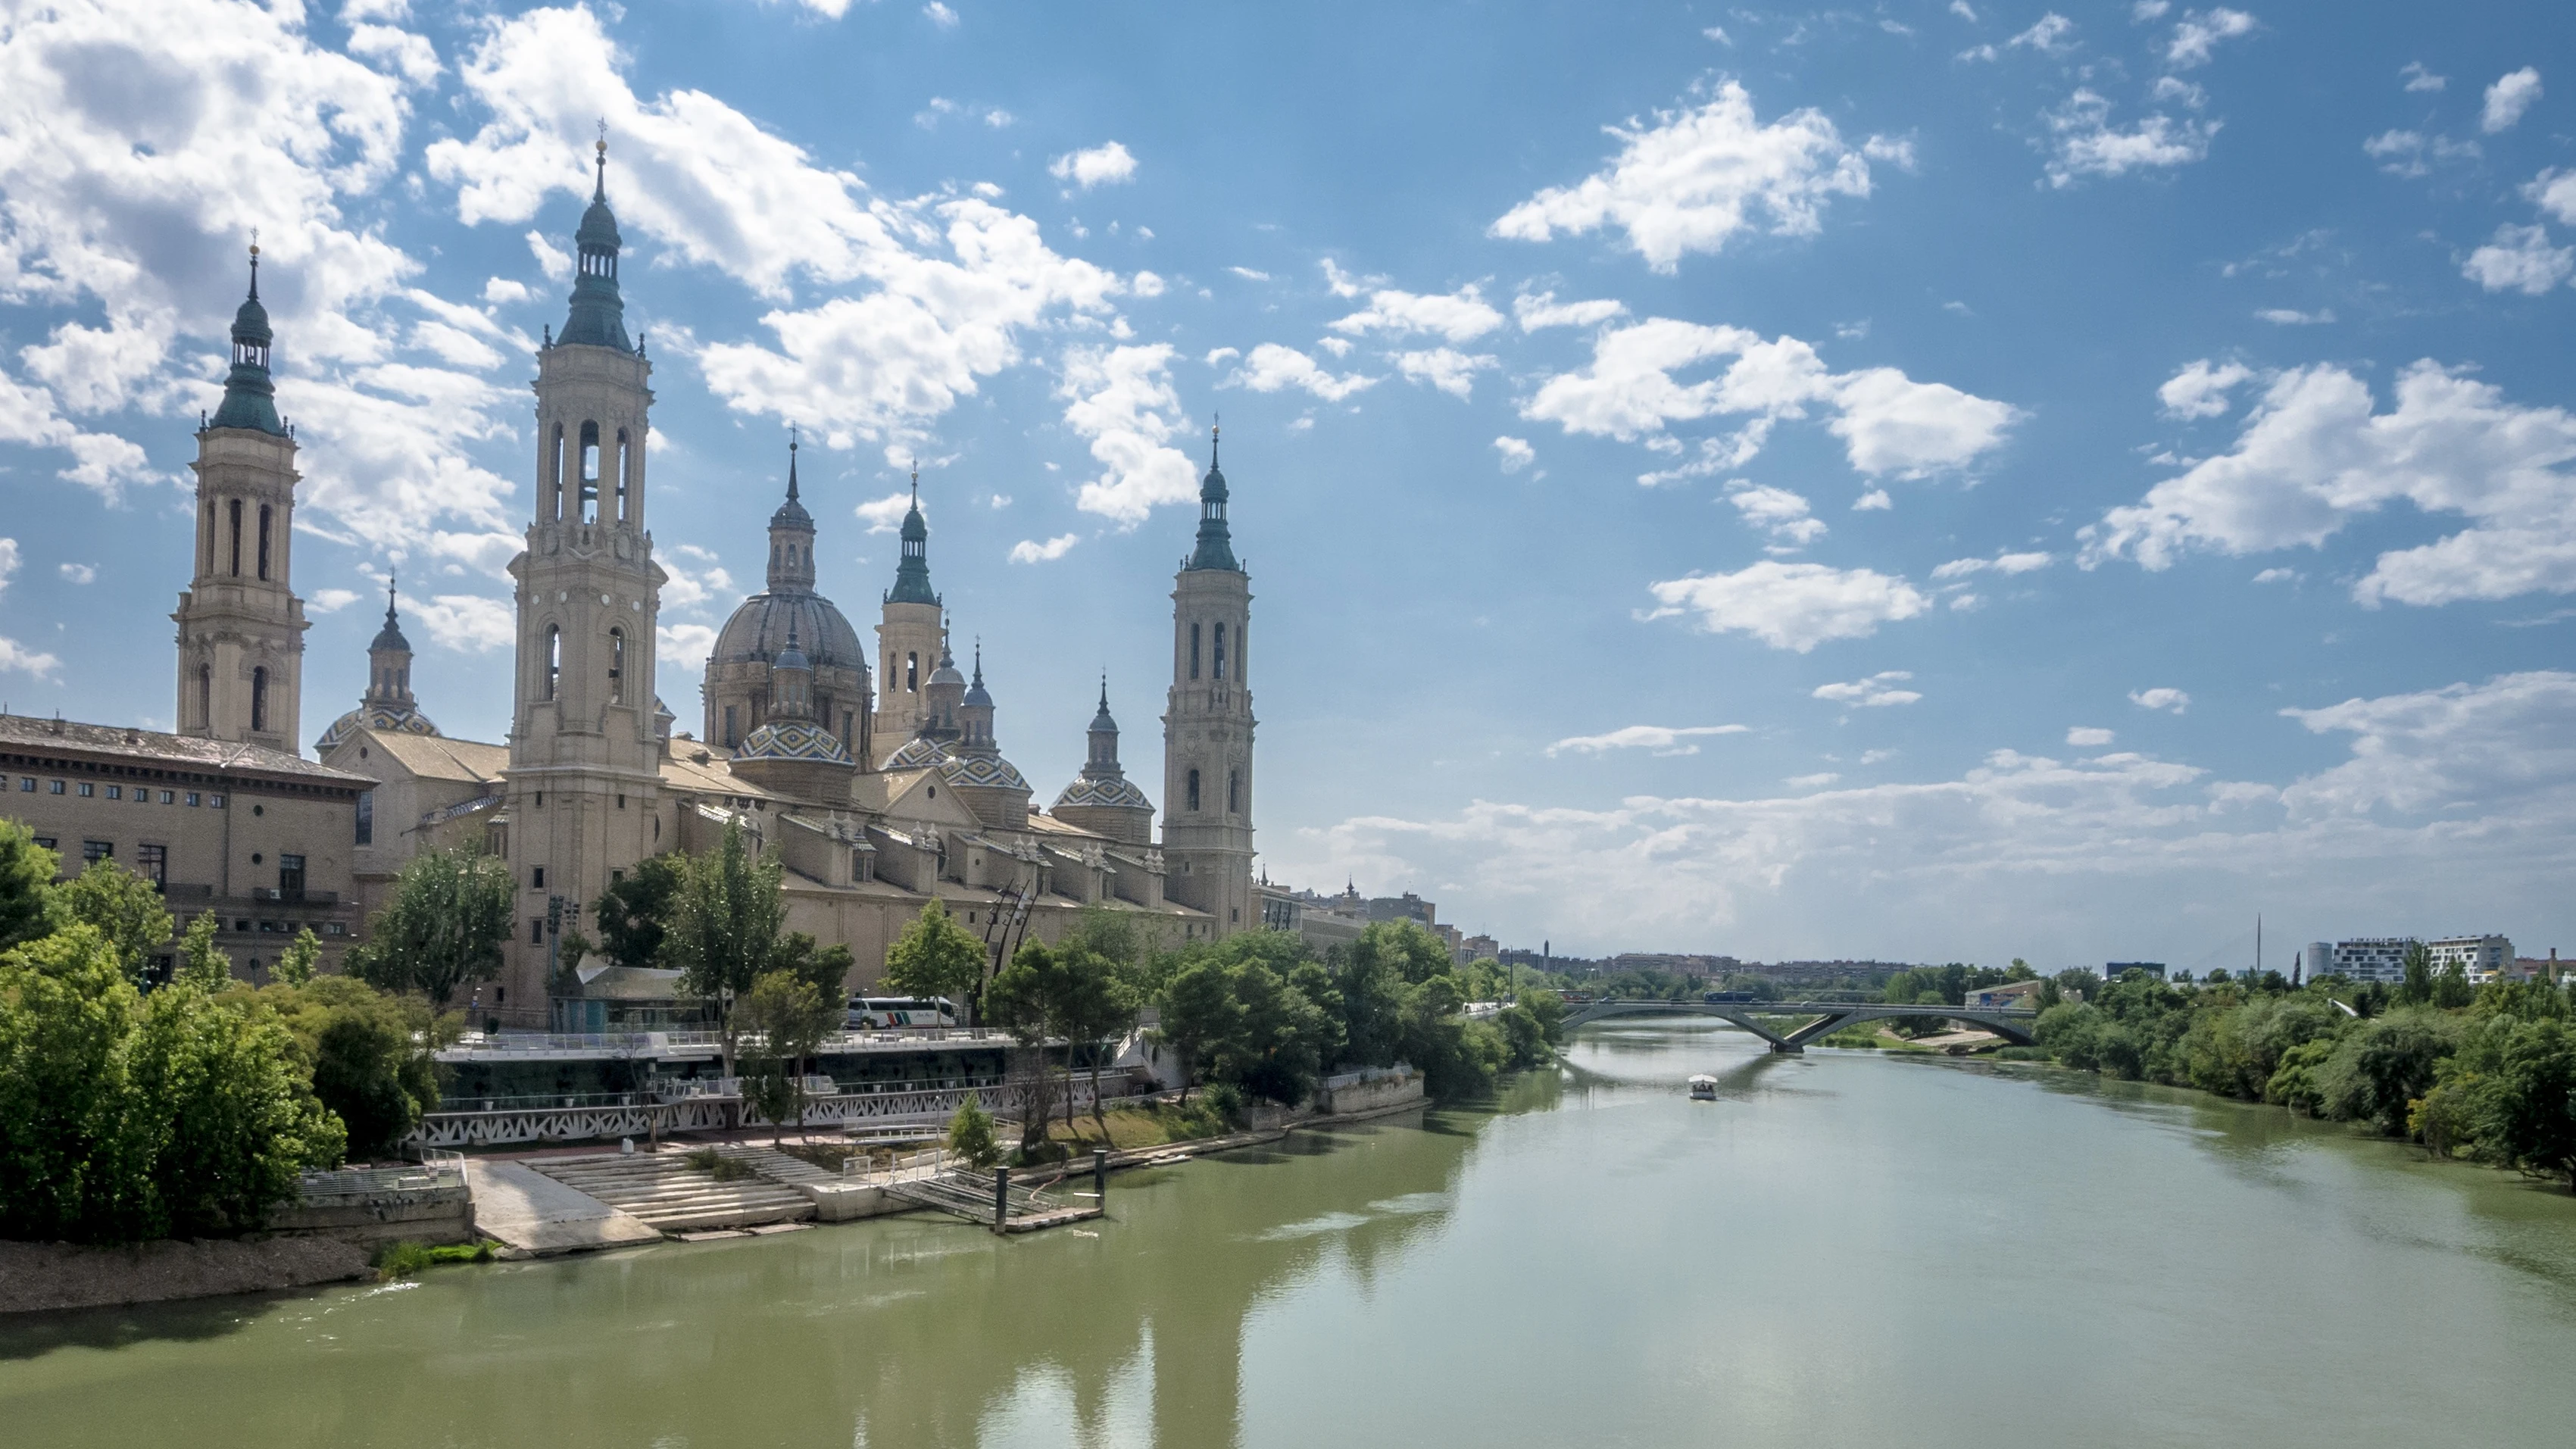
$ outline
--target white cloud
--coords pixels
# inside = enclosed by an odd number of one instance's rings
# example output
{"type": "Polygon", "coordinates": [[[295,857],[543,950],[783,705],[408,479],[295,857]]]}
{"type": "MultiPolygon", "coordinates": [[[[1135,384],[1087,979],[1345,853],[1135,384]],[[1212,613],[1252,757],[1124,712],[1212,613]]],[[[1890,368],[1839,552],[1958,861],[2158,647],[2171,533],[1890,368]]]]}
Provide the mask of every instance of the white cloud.
{"type": "Polygon", "coordinates": [[[2190,703],[2190,695],[2181,689],[2169,687],[2155,687],[2129,693],[2129,699],[2139,707],[2151,710],[2169,711],[2178,715],[2186,712],[2190,703]]]}
{"type": "Polygon", "coordinates": [[[2257,22],[2249,13],[2226,8],[2214,8],[2206,12],[2187,12],[2184,20],[2178,23],[2166,53],[2167,63],[2179,69],[2192,68],[2210,61],[2217,42],[2250,34],[2257,22]]]}
{"type": "Polygon", "coordinates": [[[516,618],[510,603],[473,595],[442,595],[429,599],[411,598],[405,604],[407,614],[420,621],[438,646],[460,653],[480,654],[515,644],[516,618]]]}
{"type": "Polygon", "coordinates": [[[2132,15],[2133,23],[2144,24],[2159,19],[2170,10],[2170,0],[2136,0],[2132,7],[2132,15]]]}
{"type": "Polygon", "coordinates": [[[719,631],[713,626],[701,623],[661,624],[656,629],[658,665],[666,670],[676,667],[703,671],[704,661],[713,654],[719,631]]]}
{"type": "Polygon", "coordinates": [[[2523,196],[2565,225],[2576,226],[2576,170],[2560,171],[2553,168],[2543,171],[2523,188],[2523,196]]]}
{"type": "Polygon", "coordinates": [[[2220,416],[2232,409],[2232,389],[2253,377],[2252,370],[2236,362],[2214,365],[2206,358],[2188,364],[2157,389],[2164,416],[2187,421],[2220,416]]]}
{"type": "Polygon", "coordinates": [[[1515,474],[1531,466],[1535,459],[1535,450],[1527,441],[1505,435],[1496,437],[1493,444],[1499,456],[1499,467],[1505,475],[1515,474]]]}
{"type": "Polygon", "coordinates": [[[1365,816],[1270,843],[1274,874],[1442,881],[1447,901],[1505,931],[1588,951],[1614,942],[1717,932],[1744,955],[1888,954],[1917,959],[2099,959],[2145,941],[2184,943],[2206,932],[2196,912],[2178,920],[2172,902],[2189,898],[2216,917],[2250,916],[2258,899],[2317,920],[2514,919],[2560,894],[2576,858],[2576,673],[2546,672],[2293,712],[2289,723],[2348,746],[2346,759],[2286,783],[2223,777],[2194,765],[2117,751],[2066,761],[2001,749],[1957,776],[1853,786],[1823,793],[1721,798],[1630,795],[1596,807],[1480,799],[1452,815],[1365,816]]]}
{"type": "MultiPolygon", "coordinates": [[[[10,580],[18,572],[22,562],[20,546],[14,538],[0,537],[0,593],[5,593],[10,580]]],[[[65,565],[65,576],[70,577],[69,569],[76,566],[65,565]]],[[[83,579],[76,579],[75,582],[88,582],[83,579]]]]}
{"type": "Polygon", "coordinates": [[[2358,600],[2424,604],[2576,589],[2576,479],[2565,470],[2576,458],[2576,418],[2560,407],[2524,407],[2507,401],[2500,388],[2425,359],[2405,368],[2396,379],[2394,409],[2378,413],[2368,384],[2339,365],[2321,364],[2281,373],[2249,416],[2233,448],[2151,488],[2140,503],[2114,509],[2083,531],[2085,566],[2128,556],[2150,569],[2168,568],[2189,550],[2207,549],[2236,555],[2323,542],[2350,522],[2402,500],[2426,514],[2463,514],[2472,526],[2429,545],[2383,553],[2354,590],[2358,600]]]}
{"type": "Polygon", "coordinates": [[[2071,746],[2090,748],[2109,746],[2115,738],[2113,730],[2104,728],[2079,726],[2068,729],[2065,742],[2071,746]]]}
{"type": "Polygon", "coordinates": [[[308,612],[318,614],[330,614],[354,602],[360,597],[355,591],[337,587],[318,589],[306,600],[308,612]]]}
{"type": "Polygon", "coordinates": [[[1009,554],[1009,562],[1021,564],[1032,564],[1060,559],[1079,542],[1078,534],[1066,533],[1042,542],[1025,540],[1014,545],[1009,554]]]}
{"type": "Polygon", "coordinates": [[[0,636],[0,671],[19,671],[42,680],[54,676],[60,667],[60,659],[53,654],[32,649],[11,638],[0,636]]]}
{"type": "Polygon", "coordinates": [[[1785,779],[1783,783],[1794,789],[1820,789],[1833,785],[1842,777],[1836,772],[1819,772],[1785,779]]]}
{"type": "Polygon", "coordinates": [[[1391,356],[1400,373],[1410,381],[1425,383],[1462,400],[1470,398],[1474,372],[1499,367],[1499,358],[1487,354],[1468,355],[1449,347],[1395,353],[1391,356]]]}
{"type": "Polygon", "coordinates": [[[1319,367],[1309,355],[1280,344],[1263,343],[1255,347],[1239,368],[1219,386],[1243,386],[1265,394],[1294,386],[1326,401],[1339,401],[1376,384],[1381,378],[1352,373],[1337,377],[1319,367]]]}
{"type": "Polygon", "coordinates": [[[1806,546],[1829,531],[1824,523],[1811,515],[1809,501],[1794,492],[1773,486],[1756,486],[1739,479],[1730,485],[1723,500],[1736,508],[1747,524],[1767,531],[1780,546],[1792,549],[1806,546]]]}
{"type": "Polygon", "coordinates": [[[1091,455],[1104,471],[1082,483],[1077,495],[1078,509],[1112,519],[1121,529],[1132,529],[1148,516],[1155,505],[1195,503],[1199,479],[1189,458],[1169,443],[1186,428],[1180,400],[1168,373],[1176,350],[1169,344],[1069,349],[1064,360],[1057,396],[1066,402],[1065,423],[1088,442],[1091,455]]]}
{"type": "Polygon", "coordinates": [[[443,69],[430,42],[423,36],[406,32],[393,26],[360,23],[352,25],[348,49],[350,54],[373,60],[379,69],[399,77],[412,87],[432,87],[443,69]]]}
{"type": "Polygon", "coordinates": [[[2211,140],[2223,124],[2218,121],[2176,120],[2160,112],[2149,115],[2132,130],[2116,130],[2109,125],[2110,101],[2090,89],[2078,88],[2060,109],[2044,117],[2055,136],[2055,148],[2045,168],[2051,185],[2063,188],[2085,174],[2117,177],[2141,168],[2168,168],[2204,160],[2211,140]]]}
{"type": "Polygon", "coordinates": [[[1977,13],[1967,0],[1951,0],[1948,8],[1949,12],[1971,23],[1977,23],[1979,18],[1977,13]]]}
{"type": "MultiPolygon", "coordinates": [[[[909,490],[898,490],[885,496],[855,505],[854,516],[867,525],[866,531],[871,534],[891,533],[898,529],[904,516],[915,503],[914,495],[909,490]]],[[[926,517],[931,510],[925,505],[923,509],[926,517]]]]}
{"type": "Polygon", "coordinates": [[[1244,279],[1257,282],[1268,282],[1273,279],[1269,273],[1242,266],[1229,266],[1225,270],[1244,279]]]}
{"type": "Polygon", "coordinates": [[[1521,329],[1526,332],[1557,326],[1592,326],[1627,313],[1626,305],[1613,299],[1592,299],[1558,303],[1551,291],[1534,294],[1522,293],[1514,298],[1514,315],[1521,329]]]}
{"type": "Polygon", "coordinates": [[[2514,126],[2532,105],[2543,96],[2540,73],[2533,67],[2526,66],[2503,76],[2486,88],[2481,116],[2481,129],[2488,134],[2497,134],[2514,126]]]}
{"type": "Polygon", "coordinates": [[[2428,136],[2417,131],[2393,129],[2363,141],[2364,152],[2381,163],[2380,169],[2389,174],[2407,178],[2419,178],[2428,174],[2434,165],[2478,159],[2483,153],[2475,141],[2456,141],[2444,136],[2428,136]]]}
{"type": "Polygon", "coordinates": [[[496,305],[514,305],[528,302],[534,294],[522,282],[495,276],[487,279],[482,295],[486,302],[496,305]]]}
{"type": "Polygon", "coordinates": [[[1949,561],[1935,568],[1930,576],[1936,581],[1945,581],[1968,576],[1989,570],[2009,576],[2015,576],[2047,567],[2054,561],[2054,556],[2046,552],[2005,552],[1992,559],[1966,558],[1949,561]]]}
{"type": "Polygon", "coordinates": [[[2337,320],[2332,309],[2319,309],[2313,312],[2284,308],[2259,309],[2253,314],[2255,318],[2275,325],[2294,326],[2327,325],[2337,320]]]}
{"type": "Polygon", "coordinates": [[[1120,184],[1132,181],[1138,168],[1137,160],[1122,143],[1113,140],[1099,146],[1075,151],[1058,157],[1049,166],[1050,174],[1060,180],[1068,180],[1084,191],[1103,184],[1120,184]]]}
{"type": "Polygon", "coordinates": [[[1886,707],[1908,705],[1919,701],[1923,696],[1917,691],[1894,687],[1913,678],[1910,671],[1895,670],[1881,672],[1857,681],[1822,685],[1810,692],[1813,698],[1860,707],[1886,707]]]}
{"type": "Polygon", "coordinates": [[[2252,582],[2259,585],[2280,582],[2298,582],[2304,577],[2300,572],[2289,568],[2274,567],[2261,570],[2253,577],[2252,582]]]}
{"type": "Polygon", "coordinates": [[[922,8],[922,14],[941,29],[955,29],[960,22],[960,17],[955,11],[941,0],[932,0],[922,8]]]}
{"type": "MultiPolygon", "coordinates": [[[[93,565],[65,562],[58,565],[58,573],[64,579],[76,585],[88,585],[96,580],[96,570],[93,565]]],[[[0,570],[0,586],[5,586],[5,570],[0,570]]],[[[14,553],[14,541],[5,541],[14,553]]]]}
{"type": "Polygon", "coordinates": [[[1469,284],[1450,294],[1414,294],[1386,288],[1371,293],[1368,307],[1330,323],[1332,330],[1356,336],[1379,330],[1398,337],[1420,333],[1438,336],[1453,344],[1467,343],[1503,325],[1503,315],[1482,299],[1478,286],[1469,284]]]}
{"type": "Polygon", "coordinates": [[[1662,436],[1667,424],[1723,414],[1752,415],[1757,425],[1740,432],[1723,466],[1738,466],[1758,449],[1773,420],[1803,417],[1811,403],[1831,410],[1828,429],[1843,440],[1852,466],[1866,474],[1912,476],[1963,466],[2000,445],[2019,412],[2007,404],[1979,398],[1944,385],[1916,382],[1891,367],[1839,374],[1828,372],[1810,344],[1788,336],[1769,342],[1744,329],[1651,318],[1596,335],[1592,362],[1580,370],[1548,377],[1520,409],[1525,418],[1556,422],[1568,432],[1632,440],[1662,436]],[[1675,371],[1720,358],[1734,359],[1724,374],[1691,384],[1678,381],[1675,371]]]}
{"type": "Polygon", "coordinates": [[[1772,647],[1806,653],[1825,641],[1872,636],[1881,624],[1916,617],[1931,608],[1931,600],[1903,579],[1864,568],[1840,570],[1817,564],[1765,560],[1729,574],[1698,574],[1649,586],[1660,606],[1647,617],[1687,616],[1702,632],[1745,632],[1772,647]]]}
{"type": "Polygon", "coordinates": [[[2013,36],[2006,44],[2011,47],[2028,48],[2050,55],[2061,54],[2073,48],[2072,36],[2077,26],[2064,16],[2049,12],[2029,28],[2013,36]]]}
{"type": "Polygon", "coordinates": [[[1862,494],[1852,505],[1853,511],[1881,511],[1892,510],[1893,504],[1891,495],[1883,487],[1870,489],[1862,494]]]}
{"type": "Polygon", "coordinates": [[[2547,233],[2540,225],[2501,225],[2490,242],[2472,252],[2463,265],[2463,275],[2488,291],[2518,291],[2535,296],[2545,294],[2576,273],[2576,248],[2549,246],[2547,233]]]}
{"type": "Polygon", "coordinates": [[[1489,230],[1493,236],[1539,242],[1616,225],[1655,270],[1672,273],[1685,253],[1714,253],[1762,216],[1776,235],[1808,235],[1820,230],[1822,207],[1835,196],[1867,197],[1871,189],[1868,161],[1843,142],[1830,119],[1812,107],[1792,112],[1766,126],[1757,121],[1748,92],[1731,80],[1698,109],[1657,112],[1653,124],[1606,128],[1622,144],[1611,164],[1573,187],[1545,189],[1500,217],[1489,230]]]}
{"type": "Polygon", "coordinates": [[[664,610],[698,610],[729,598],[735,585],[714,552],[694,544],[680,544],[662,551],[658,559],[667,576],[659,598],[664,610]]]}
{"type": "Polygon", "coordinates": [[[1671,727],[1632,725],[1603,734],[1560,739],[1546,748],[1545,755],[1554,757],[1567,752],[1597,756],[1615,750],[1643,748],[1663,756],[1696,755],[1701,747],[1688,741],[1698,738],[1746,733],[1749,727],[1739,724],[1713,726],[1671,727]]]}
{"type": "Polygon", "coordinates": [[[2405,82],[2404,89],[2409,92],[2439,92],[2447,86],[2447,77],[2431,73],[2421,62],[2411,62],[2399,71],[2405,82]]]}

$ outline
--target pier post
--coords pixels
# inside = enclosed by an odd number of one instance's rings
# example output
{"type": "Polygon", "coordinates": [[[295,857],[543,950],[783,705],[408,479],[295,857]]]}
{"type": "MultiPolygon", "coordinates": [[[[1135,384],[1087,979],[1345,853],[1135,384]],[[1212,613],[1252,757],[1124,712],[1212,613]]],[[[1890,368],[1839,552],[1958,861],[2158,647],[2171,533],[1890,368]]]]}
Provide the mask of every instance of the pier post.
{"type": "Polygon", "coordinates": [[[1096,1196],[1102,1217],[1106,1217],[1106,1179],[1108,1152],[1105,1148],[1096,1148],[1093,1152],[1093,1172],[1096,1196]]]}
{"type": "Polygon", "coordinates": [[[1007,1165],[994,1168],[994,1214],[992,1230],[998,1234],[1006,1231],[1010,1169],[1007,1165]]]}

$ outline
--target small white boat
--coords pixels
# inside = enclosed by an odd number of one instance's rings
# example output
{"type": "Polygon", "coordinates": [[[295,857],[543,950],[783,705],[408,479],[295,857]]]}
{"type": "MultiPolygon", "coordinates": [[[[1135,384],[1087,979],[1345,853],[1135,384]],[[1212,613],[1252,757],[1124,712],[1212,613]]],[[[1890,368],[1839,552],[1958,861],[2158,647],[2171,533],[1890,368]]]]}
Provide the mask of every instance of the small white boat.
{"type": "Polygon", "coordinates": [[[1692,1075],[1688,1080],[1689,1097],[1693,1100],[1714,1101],[1717,1095],[1717,1079],[1709,1074],[1692,1075]]]}

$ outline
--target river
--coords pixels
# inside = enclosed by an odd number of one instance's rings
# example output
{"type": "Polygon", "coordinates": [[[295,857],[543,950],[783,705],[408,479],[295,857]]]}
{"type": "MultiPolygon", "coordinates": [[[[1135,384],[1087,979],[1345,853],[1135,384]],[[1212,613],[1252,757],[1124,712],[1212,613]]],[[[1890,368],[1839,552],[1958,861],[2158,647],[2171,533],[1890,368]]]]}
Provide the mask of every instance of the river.
{"type": "Polygon", "coordinates": [[[1780,1060],[1734,1031],[1642,1023],[1580,1033],[1562,1071],[1521,1078],[1494,1105],[1293,1136],[1283,1146],[1113,1179],[1110,1222],[1004,1241],[966,1225],[917,1217],[575,1260],[438,1269],[416,1282],[0,1323],[0,1441],[32,1445],[304,1446],[1240,1446],[1973,1445],[2566,1445],[2576,1423],[2576,1198],[2265,1109],[2050,1071],[1826,1051],[1780,1060]],[[1688,1102],[1682,1079],[1720,1073],[1721,1101],[1688,1102]]]}

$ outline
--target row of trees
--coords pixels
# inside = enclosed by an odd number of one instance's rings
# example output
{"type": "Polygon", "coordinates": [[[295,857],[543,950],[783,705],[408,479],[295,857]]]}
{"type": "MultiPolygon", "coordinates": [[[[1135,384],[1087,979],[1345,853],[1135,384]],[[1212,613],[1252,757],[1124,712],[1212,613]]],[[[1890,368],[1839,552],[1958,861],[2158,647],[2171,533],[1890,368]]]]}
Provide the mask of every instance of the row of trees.
{"type": "Polygon", "coordinates": [[[393,1149],[436,1097],[428,1049],[436,1031],[426,1003],[395,1000],[356,980],[314,978],[320,942],[300,932],[260,989],[234,980],[211,914],[190,923],[168,982],[151,982],[150,960],[170,939],[174,924],[153,884],[106,860],[57,883],[58,859],[13,822],[0,821],[0,1236],[97,1242],[237,1233],[257,1227],[295,1194],[299,1172],[393,1149]]]}
{"type": "Polygon", "coordinates": [[[2042,1052],[2071,1067],[2276,1103],[2322,1118],[2363,1123],[2387,1135],[2409,1137],[2442,1154],[2576,1180],[2576,987],[2502,980],[2473,987],[2457,969],[2435,972],[2419,945],[2410,952],[2405,979],[2392,988],[2330,976],[2295,989],[2277,975],[2176,987],[2139,971],[2107,984],[2088,972],[2063,973],[2042,989],[2049,1003],[2034,1027],[2042,1052]]]}

